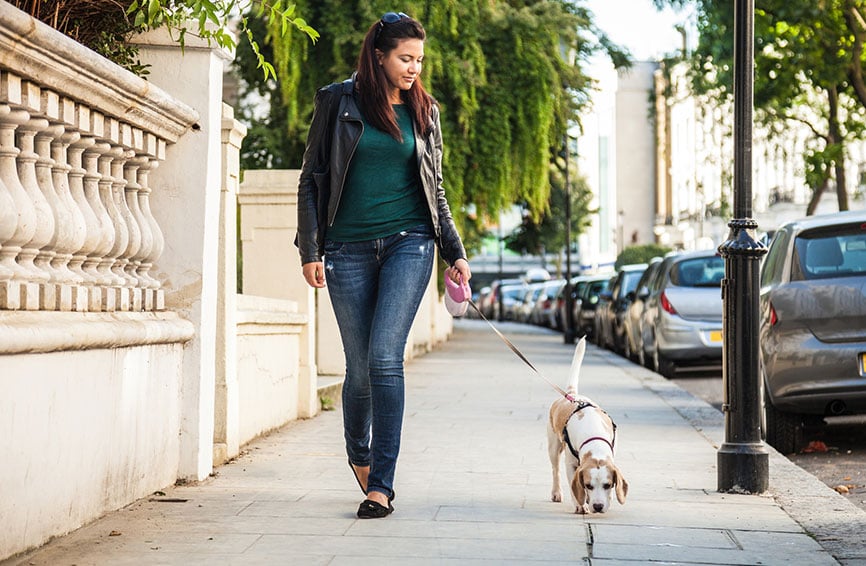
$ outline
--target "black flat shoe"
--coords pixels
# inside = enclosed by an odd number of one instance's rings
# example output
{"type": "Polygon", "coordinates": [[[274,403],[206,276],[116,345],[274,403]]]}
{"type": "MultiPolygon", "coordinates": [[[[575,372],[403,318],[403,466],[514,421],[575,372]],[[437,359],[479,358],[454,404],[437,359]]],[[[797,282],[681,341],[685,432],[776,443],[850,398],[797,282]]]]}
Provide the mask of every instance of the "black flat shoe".
{"type": "Polygon", "coordinates": [[[364,519],[383,518],[391,514],[394,510],[393,506],[389,503],[388,508],[375,501],[367,499],[361,503],[357,512],[358,518],[364,519]]]}
{"type": "Polygon", "coordinates": [[[364,489],[364,488],[358,475],[354,464],[353,464],[350,459],[348,462],[354,476],[358,485],[361,490],[366,496],[368,490],[364,489]]]}

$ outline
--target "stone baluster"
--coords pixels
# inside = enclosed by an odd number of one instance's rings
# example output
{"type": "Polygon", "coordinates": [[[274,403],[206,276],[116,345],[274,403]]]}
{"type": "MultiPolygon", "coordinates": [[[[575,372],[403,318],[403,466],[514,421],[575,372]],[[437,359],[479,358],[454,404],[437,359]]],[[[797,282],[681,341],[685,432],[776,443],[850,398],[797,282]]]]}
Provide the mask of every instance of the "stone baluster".
{"type": "Polygon", "coordinates": [[[51,206],[54,217],[54,229],[52,237],[46,248],[51,251],[50,266],[50,272],[58,283],[68,285],[76,283],[78,278],[68,269],[68,260],[71,256],[70,246],[74,231],[74,223],[72,207],[68,201],[63,198],[62,189],[55,184],[55,176],[54,172],[58,165],[53,157],[52,144],[63,135],[65,128],[59,124],[53,124],[37,132],[35,139],[35,150],[38,156],[36,164],[36,175],[39,186],[51,206]]]}
{"type": "Polygon", "coordinates": [[[15,145],[15,131],[18,125],[24,122],[28,117],[26,112],[12,110],[7,104],[0,104],[0,178],[13,202],[13,210],[17,211],[17,217],[14,223],[15,229],[12,235],[0,243],[0,264],[13,272],[13,279],[22,282],[29,282],[36,271],[35,266],[26,265],[16,261],[23,248],[33,237],[36,232],[36,210],[20,181],[18,174],[16,160],[19,150],[15,145]]]}
{"type": "MultiPolygon", "coordinates": [[[[11,308],[8,304],[9,287],[7,282],[12,278],[14,272],[11,268],[3,264],[3,248],[16,232],[18,220],[18,214],[16,206],[10,190],[3,181],[1,174],[0,176],[0,284],[0,294],[0,309],[11,308]]],[[[0,122],[3,118],[3,107],[0,107],[0,122]]],[[[14,263],[14,255],[10,254],[10,258],[14,263]]]]}
{"type": "Polygon", "coordinates": [[[125,187],[127,182],[124,172],[125,165],[135,154],[134,150],[121,148],[122,154],[111,162],[111,175],[113,179],[112,194],[117,207],[128,234],[126,245],[117,252],[117,256],[112,268],[113,272],[124,281],[123,286],[129,288],[134,287],[137,283],[137,279],[128,275],[126,270],[131,258],[138,250],[141,244],[141,233],[136,219],[128,204],[125,187]]]}
{"type": "Polygon", "coordinates": [[[74,255],[84,244],[87,233],[87,228],[84,214],[72,194],[70,184],[70,176],[72,168],[69,162],[69,145],[80,139],[80,133],[68,130],[63,125],[56,125],[59,130],[52,139],[50,148],[53,164],[51,173],[54,187],[65,214],[64,219],[58,223],[58,228],[55,232],[55,240],[52,244],[56,253],[55,258],[52,263],[65,277],[72,284],[79,284],[84,281],[83,276],[70,268],[70,263],[74,255]]]}
{"type": "Polygon", "coordinates": [[[63,138],[70,144],[67,151],[70,169],[68,173],[70,193],[84,220],[84,238],[78,249],[73,252],[73,256],[69,263],[70,269],[81,277],[83,282],[89,287],[96,284],[96,278],[82,268],[87,258],[99,245],[99,236],[100,230],[99,221],[87,197],[84,186],[84,178],[87,173],[83,165],[84,161],[83,155],[96,141],[91,137],[83,137],[77,132],[68,132],[63,138]]]}
{"type": "Polygon", "coordinates": [[[53,285],[59,283],[59,276],[50,264],[54,254],[49,245],[54,236],[56,224],[55,215],[56,194],[52,187],[47,187],[40,183],[38,169],[45,169],[45,163],[40,163],[40,157],[35,150],[35,136],[48,128],[48,121],[43,118],[30,117],[28,121],[20,125],[17,132],[20,153],[17,159],[19,178],[35,207],[37,214],[36,224],[37,230],[27,246],[34,254],[34,264],[39,272],[39,281],[51,283],[40,287],[40,308],[52,310],[55,306],[55,295],[52,291],[53,285]]]}
{"type": "MultiPolygon", "coordinates": [[[[120,147],[108,144],[108,148],[103,152],[98,161],[98,167],[100,178],[98,183],[100,198],[108,214],[112,233],[111,244],[108,249],[103,255],[98,265],[98,270],[105,285],[112,287],[121,287],[126,280],[118,276],[111,270],[121,250],[125,250],[128,243],[129,233],[113,194],[114,179],[112,175],[112,163],[122,155],[124,150],[120,147]]],[[[109,299],[104,305],[105,310],[115,310],[116,305],[115,297],[109,299]],[[115,305],[111,305],[114,300],[115,305]]],[[[111,294],[116,295],[114,288],[111,294]]]]}
{"type": "Polygon", "coordinates": [[[139,229],[139,245],[135,252],[130,255],[126,268],[127,275],[136,281],[132,301],[134,310],[142,310],[142,289],[148,287],[148,281],[138,273],[144,258],[148,256],[153,245],[152,229],[149,221],[145,216],[141,209],[139,193],[141,186],[138,181],[138,175],[142,158],[145,162],[148,158],[134,157],[127,162],[124,173],[127,181],[125,189],[127,204],[135,219],[135,222],[139,229]]]}
{"type": "MultiPolygon", "coordinates": [[[[101,156],[110,149],[110,144],[97,141],[83,152],[83,163],[85,171],[83,180],[85,196],[97,219],[97,239],[96,246],[88,254],[83,264],[83,269],[98,286],[111,286],[113,277],[107,277],[98,271],[97,267],[113,246],[115,235],[112,219],[100,196],[100,180],[99,161],[101,156]]],[[[100,310],[102,306],[102,291],[94,287],[95,292],[90,298],[92,310],[100,310]]]]}
{"type": "MultiPolygon", "coordinates": [[[[147,289],[158,290],[160,286],[159,281],[152,277],[149,273],[155,262],[161,255],[164,247],[164,237],[161,229],[150,209],[150,196],[151,190],[148,184],[148,176],[150,171],[158,166],[158,159],[141,159],[139,163],[138,179],[141,186],[139,190],[139,201],[142,212],[150,225],[153,238],[153,244],[148,254],[142,260],[138,273],[147,283],[147,289]]],[[[153,306],[146,304],[147,310],[160,307],[159,302],[153,306]]]]}

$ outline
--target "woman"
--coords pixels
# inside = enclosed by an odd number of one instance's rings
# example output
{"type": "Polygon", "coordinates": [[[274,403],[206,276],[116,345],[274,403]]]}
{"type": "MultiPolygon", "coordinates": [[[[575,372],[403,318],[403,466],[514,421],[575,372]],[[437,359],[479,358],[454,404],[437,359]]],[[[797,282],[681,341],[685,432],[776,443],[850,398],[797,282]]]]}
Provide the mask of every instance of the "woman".
{"type": "Polygon", "coordinates": [[[449,267],[445,275],[455,281],[469,281],[471,274],[464,247],[456,230],[442,187],[442,142],[438,108],[419,80],[424,53],[425,30],[417,21],[403,13],[388,12],[368,29],[361,49],[356,73],[348,80],[318,90],[299,183],[298,206],[298,244],[306,282],[316,288],[327,286],[340,331],[347,365],[342,400],[345,442],[350,466],[362,491],[367,495],[356,513],[361,518],[382,518],[393,512],[393,484],[400,443],[404,403],[403,353],[410,329],[433,269],[435,242],[449,267]]]}

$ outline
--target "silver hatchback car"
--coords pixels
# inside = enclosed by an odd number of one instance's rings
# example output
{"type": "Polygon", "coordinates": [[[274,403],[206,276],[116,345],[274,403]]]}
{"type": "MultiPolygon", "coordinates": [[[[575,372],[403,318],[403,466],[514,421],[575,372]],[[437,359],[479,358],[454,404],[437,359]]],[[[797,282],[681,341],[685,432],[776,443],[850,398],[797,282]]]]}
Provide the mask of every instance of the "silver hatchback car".
{"type": "Polygon", "coordinates": [[[667,377],[673,377],[679,366],[690,365],[720,365],[722,357],[722,322],[723,308],[721,294],[721,284],[725,270],[723,260],[714,249],[669,255],[662,262],[654,278],[650,281],[643,314],[641,329],[641,347],[651,368],[667,377]]]}
{"type": "Polygon", "coordinates": [[[764,431],[767,442],[783,453],[794,452],[802,446],[804,425],[823,423],[824,416],[866,413],[866,210],[810,217],[784,224],[776,233],[762,267],[761,280],[760,366],[764,383],[764,431]]]}

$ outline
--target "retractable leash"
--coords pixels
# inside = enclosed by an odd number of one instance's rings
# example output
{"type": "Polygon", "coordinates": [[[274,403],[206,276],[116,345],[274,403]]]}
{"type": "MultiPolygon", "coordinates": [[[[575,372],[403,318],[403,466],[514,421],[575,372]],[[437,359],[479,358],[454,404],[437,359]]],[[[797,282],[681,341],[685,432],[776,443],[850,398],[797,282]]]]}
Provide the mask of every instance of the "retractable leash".
{"type": "Polygon", "coordinates": [[[446,308],[452,316],[463,316],[470,305],[498,336],[512,351],[516,355],[542,379],[556,391],[569,401],[575,402],[575,398],[547,378],[529,361],[523,353],[488,320],[471,298],[471,291],[468,284],[461,279],[460,285],[446,275],[444,279],[446,288],[445,301],[446,308]]]}

